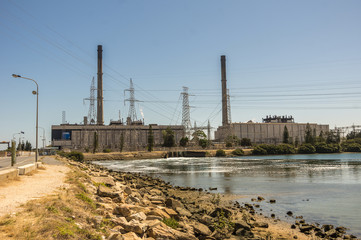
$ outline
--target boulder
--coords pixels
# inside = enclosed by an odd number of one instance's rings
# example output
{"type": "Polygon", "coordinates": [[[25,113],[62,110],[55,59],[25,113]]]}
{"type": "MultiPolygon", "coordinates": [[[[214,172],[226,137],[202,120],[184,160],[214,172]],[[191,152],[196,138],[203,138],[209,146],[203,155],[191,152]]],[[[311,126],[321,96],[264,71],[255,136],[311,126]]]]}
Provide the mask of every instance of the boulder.
{"type": "Polygon", "coordinates": [[[172,240],[176,240],[176,238],[173,234],[170,228],[164,228],[161,226],[155,226],[157,227],[149,228],[149,230],[147,232],[149,237],[152,237],[156,239],[163,239],[172,240]]]}
{"type": "Polygon", "coordinates": [[[101,185],[99,185],[97,191],[97,195],[99,195],[101,197],[108,197],[113,198],[120,197],[120,194],[117,192],[116,192],[112,189],[108,187],[101,185]]]}
{"type": "Polygon", "coordinates": [[[147,216],[146,217],[145,213],[141,212],[136,212],[138,213],[135,213],[131,215],[126,219],[129,221],[135,219],[135,220],[142,221],[146,220],[147,216]]]}
{"type": "Polygon", "coordinates": [[[115,184],[114,180],[112,179],[114,178],[108,177],[92,177],[91,180],[93,182],[96,184],[105,184],[107,186],[114,186],[115,184]]]}
{"type": "Polygon", "coordinates": [[[222,215],[222,213],[224,217],[229,218],[232,214],[233,213],[229,210],[225,208],[220,208],[218,207],[209,215],[214,218],[222,215]]]}
{"type": "Polygon", "coordinates": [[[123,234],[117,233],[112,233],[108,238],[108,240],[124,240],[123,236],[121,235],[123,234]]]}
{"type": "Polygon", "coordinates": [[[268,228],[269,227],[268,223],[262,222],[257,222],[253,224],[254,227],[263,228],[268,228]]]}
{"type": "Polygon", "coordinates": [[[123,239],[124,240],[142,240],[141,238],[137,236],[138,235],[133,232],[129,232],[127,233],[122,235],[123,239]]]}
{"type": "Polygon", "coordinates": [[[177,207],[176,210],[179,214],[181,216],[191,217],[192,215],[189,211],[184,208],[177,207]]]}
{"type": "Polygon", "coordinates": [[[165,204],[168,208],[171,208],[175,210],[178,208],[183,208],[184,210],[184,205],[179,201],[175,199],[171,198],[167,198],[169,199],[166,199],[165,204]]]}
{"type": "Polygon", "coordinates": [[[147,225],[143,223],[141,223],[137,220],[134,219],[130,221],[129,220],[128,224],[127,224],[123,226],[125,230],[129,232],[133,232],[139,234],[144,234],[144,233],[147,229],[147,225]]]}
{"type": "Polygon", "coordinates": [[[178,215],[177,211],[176,213],[173,209],[167,208],[162,209],[171,217],[176,218],[178,215]]]}
{"type": "Polygon", "coordinates": [[[132,194],[132,191],[130,187],[126,186],[123,191],[127,194],[130,195],[132,194]]]}
{"type": "Polygon", "coordinates": [[[193,228],[195,233],[203,236],[208,236],[212,234],[212,233],[209,228],[205,225],[201,223],[197,222],[192,223],[191,225],[193,228]]]}
{"type": "Polygon", "coordinates": [[[240,219],[236,219],[238,220],[233,221],[234,225],[234,232],[235,232],[240,229],[243,229],[249,231],[251,230],[251,228],[248,224],[248,223],[240,219]]]}
{"type": "Polygon", "coordinates": [[[113,211],[114,216],[115,215],[119,215],[125,217],[127,217],[131,215],[132,214],[132,210],[130,209],[135,205],[126,204],[122,204],[120,205],[115,207],[113,211]]]}
{"type": "Polygon", "coordinates": [[[170,217],[167,213],[162,210],[158,208],[155,208],[153,209],[147,213],[147,216],[150,215],[158,216],[164,218],[170,218],[170,217]]]}

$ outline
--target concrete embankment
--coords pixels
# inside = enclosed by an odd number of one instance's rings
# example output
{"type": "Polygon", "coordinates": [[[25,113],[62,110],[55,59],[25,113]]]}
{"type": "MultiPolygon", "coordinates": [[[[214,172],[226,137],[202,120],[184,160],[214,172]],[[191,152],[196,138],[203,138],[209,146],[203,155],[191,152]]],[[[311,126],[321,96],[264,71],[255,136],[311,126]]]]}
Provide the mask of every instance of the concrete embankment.
{"type": "MultiPolygon", "coordinates": [[[[331,226],[319,227],[301,221],[293,225],[257,215],[253,205],[249,204],[242,205],[238,202],[232,201],[218,194],[212,194],[204,190],[185,187],[175,187],[159,179],[143,175],[131,173],[122,173],[110,171],[100,166],[75,162],[70,162],[89,175],[93,185],[87,188],[93,195],[92,199],[96,199],[101,218],[105,218],[112,223],[113,228],[109,230],[111,235],[107,238],[111,240],[122,239],[171,239],[175,240],[208,239],[289,239],[326,239],[349,238],[353,236],[345,236],[344,228],[335,228],[331,226]]],[[[262,201],[261,197],[255,201],[262,201]]]]}

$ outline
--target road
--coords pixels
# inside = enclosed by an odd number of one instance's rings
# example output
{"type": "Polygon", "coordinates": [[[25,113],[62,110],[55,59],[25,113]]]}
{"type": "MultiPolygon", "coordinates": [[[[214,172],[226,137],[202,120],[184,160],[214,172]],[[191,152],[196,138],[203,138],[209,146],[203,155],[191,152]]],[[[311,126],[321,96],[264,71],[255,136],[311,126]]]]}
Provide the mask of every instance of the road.
{"type": "MultiPolygon", "coordinates": [[[[20,157],[16,157],[16,162],[15,166],[19,166],[24,165],[35,162],[35,156],[18,156],[20,157]]],[[[8,168],[12,167],[11,166],[11,157],[0,157],[0,170],[8,168]]]]}

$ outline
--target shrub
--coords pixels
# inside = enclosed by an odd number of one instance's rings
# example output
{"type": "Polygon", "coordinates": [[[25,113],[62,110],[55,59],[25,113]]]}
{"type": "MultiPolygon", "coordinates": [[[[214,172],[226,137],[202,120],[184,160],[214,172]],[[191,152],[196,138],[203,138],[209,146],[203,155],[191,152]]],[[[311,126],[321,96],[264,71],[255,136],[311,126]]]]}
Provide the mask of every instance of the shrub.
{"type": "Polygon", "coordinates": [[[361,152],[361,145],[357,143],[345,143],[343,144],[342,145],[342,150],[346,152],[361,152]]]}
{"type": "Polygon", "coordinates": [[[174,229],[177,229],[179,224],[178,221],[173,218],[166,218],[161,221],[166,224],[168,226],[174,229]]]}
{"type": "Polygon", "coordinates": [[[263,148],[261,147],[263,146],[257,146],[252,150],[252,154],[255,155],[267,155],[267,150],[263,148]]]}
{"type": "Polygon", "coordinates": [[[232,147],[232,142],[227,142],[226,145],[227,149],[228,148],[232,147]]]}
{"type": "Polygon", "coordinates": [[[206,139],[199,139],[199,144],[204,150],[208,145],[208,140],[206,139]]]}
{"type": "Polygon", "coordinates": [[[107,148],[102,150],[104,151],[102,152],[106,153],[110,153],[111,151],[111,149],[107,148]]]}
{"type": "Polygon", "coordinates": [[[233,151],[232,152],[233,155],[240,156],[244,155],[244,151],[242,149],[238,148],[233,151]]]}
{"type": "Polygon", "coordinates": [[[242,138],[240,142],[240,145],[243,146],[251,146],[252,144],[250,139],[248,138],[242,138]]]}
{"type": "Polygon", "coordinates": [[[224,150],[222,149],[220,149],[216,151],[216,155],[214,156],[218,157],[222,157],[226,156],[226,154],[224,150]]]}
{"type": "Polygon", "coordinates": [[[298,149],[298,153],[307,154],[311,154],[316,152],[316,151],[315,147],[310,144],[304,143],[306,144],[302,144],[298,149]]]}
{"type": "Polygon", "coordinates": [[[340,152],[341,148],[340,150],[340,145],[338,144],[331,144],[321,143],[317,143],[315,146],[317,154],[318,153],[336,153],[340,152]]]}
{"type": "Polygon", "coordinates": [[[84,156],[82,152],[75,151],[71,151],[71,152],[66,154],[66,157],[76,161],[78,161],[82,162],[84,160],[84,156]]]}
{"type": "Polygon", "coordinates": [[[276,146],[276,150],[277,154],[294,154],[296,151],[293,145],[289,144],[281,144],[276,146]]]}

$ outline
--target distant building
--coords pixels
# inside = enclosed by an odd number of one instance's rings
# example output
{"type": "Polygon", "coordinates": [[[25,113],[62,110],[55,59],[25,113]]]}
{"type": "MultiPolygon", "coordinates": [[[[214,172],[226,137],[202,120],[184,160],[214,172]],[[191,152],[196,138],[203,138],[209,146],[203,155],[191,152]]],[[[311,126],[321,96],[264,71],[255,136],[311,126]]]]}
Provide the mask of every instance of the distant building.
{"type": "MultiPolygon", "coordinates": [[[[124,125],[119,122],[115,121],[108,125],[84,125],[70,124],[52,125],[52,146],[62,149],[66,148],[69,149],[75,149],[84,151],[86,149],[92,150],[94,142],[95,132],[98,137],[98,150],[101,151],[104,149],[110,149],[113,151],[119,151],[121,144],[122,134],[124,143],[123,147],[124,151],[131,150],[143,150],[146,148],[148,141],[149,125],[136,124],[132,125],[124,125]]],[[[159,145],[163,144],[163,138],[162,131],[165,130],[169,127],[174,131],[176,144],[178,143],[184,134],[184,129],[182,125],[163,125],[151,124],[153,132],[155,145],[159,145]]]]}
{"type": "MultiPolygon", "coordinates": [[[[224,141],[225,138],[230,135],[234,135],[241,139],[244,138],[249,138],[254,143],[260,143],[277,144],[283,142],[283,136],[285,125],[289,133],[289,140],[295,142],[297,139],[301,143],[305,141],[305,132],[307,123],[295,123],[293,117],[282,116],[268,116],[263,119],[263,123],[255,123],[251,121],[244,123],[232,123],[228,125],[218,127],[215,133],[215,137],[216,141],[224,141]]],[[[321,132],[325,133],[329,131],[329,125],[322,125],[314,123],[309,123],[309,125],[312,130],[312,132],[314,128],[318,137],[321,132]]]]}

